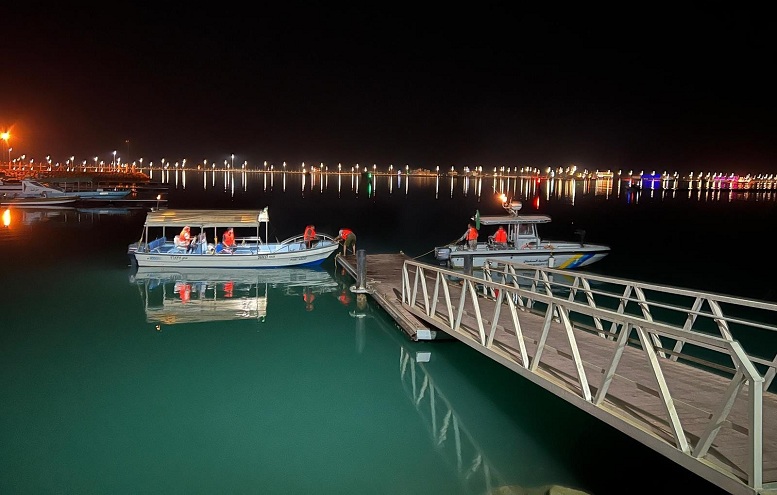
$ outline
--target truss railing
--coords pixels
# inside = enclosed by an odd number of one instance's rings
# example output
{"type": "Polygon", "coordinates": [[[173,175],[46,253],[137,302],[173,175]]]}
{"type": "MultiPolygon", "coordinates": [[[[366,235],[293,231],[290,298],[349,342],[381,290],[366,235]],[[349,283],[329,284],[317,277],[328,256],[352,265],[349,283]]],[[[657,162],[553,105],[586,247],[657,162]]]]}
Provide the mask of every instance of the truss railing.
{"type": "Polygon", "coordinates": [[[764,479],[764,394],[775,377],[777,328],[771,322],[776,321],[777,304],[583,273],[489,260],[480,275],[471,275],[408,259],[402,269],[402,302],[410,312],[599,417],[606,413],[608,423],[622,421],[643,432],[646,443],[698,473],[709,474],[709,468],[721,475],[717,484],[746,493],[760,493],[777,489],[777,479],[764,479]],[[674,395],[673,375],[664,371],[666,361],[706,372],[703,376],[725,383],[709,410],[692,403],[692,398],[674,395]],[[612,392],[615,383],[629,382],[658,399],[660,407],[649,415],[636,413],[612,392]],[[593,356],[583,356],[579,344],[582,332],[602,339],[596,353],[604,356],[603,365],[592,365],[593,356]],[[618,372],[637,361],[650,371],[645,384],[618,372]],[[568,379],[563,381],[550,356],[564,356],[571,364],[568,379]],[[542,328],[537,339],[527,338],[523,329],[529,317],[542,328]],[[730,465],[736,456],[725,453],[729,443],[746,452],[742,465],[730,465]],[[746,425],[732,420],[734,407],[746,410],[746,425]],[[566,349],[551,348],[549,337],[561,335],[566,349]],[[680,409],[694,411],[693,419],[685,421],[680,409]],[[760,352],[745,350],[745,345],[760,352]]]}

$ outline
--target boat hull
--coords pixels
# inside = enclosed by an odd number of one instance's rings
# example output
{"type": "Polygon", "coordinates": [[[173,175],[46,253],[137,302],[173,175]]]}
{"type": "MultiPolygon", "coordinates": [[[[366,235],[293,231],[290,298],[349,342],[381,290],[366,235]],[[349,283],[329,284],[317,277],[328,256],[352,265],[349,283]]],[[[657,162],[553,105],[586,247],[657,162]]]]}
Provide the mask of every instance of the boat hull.
{"type": "Polygon", "coordinates": [[[553,249],[539,248],[511,249],[494,249],[487,245],[479,245],[477,250],[468,250],[456,245],[437,248],[437,258],[448,263],[451,268],[465,268],[465,258],[472,257],[472,268],[482,267],[488,259],[510,262],[518,262],[533,266],[551,267],[567,269],[575,269],[590,265],[601,260],[609,254],[610,250],[608,246],[591,245],[581,246],[577,244],[568,243],[555,245],[553,249]],[[440,253],[449,249],[449,253],[440,253]]]}
{"type": "Polygon", "coordinates": [[[55,206],[75,203],[78,199],[74,198],[64,198],[60,197],[54,198],[45,198],[39,197],[35,198],[31,197],[18,197],[14,199],[4,200],[0,201],[0,205],[5,206],[13,206],[18,208],[23,207],[32,207],[55,206]]]}
{"type": "Polygon", "coordinates": [[[295,266],[299,267],[319,265],[340,247],[337,243],[310,249],[281,252],[274,251],[272,245],[262,245],[259,251],[255,248],[245,248],[246,253],[239,250],[232,254],[167,252],[163,253],[143,253],[135,251],[131,255],[138,267],[177,268],[274,268],[295,266]]]}
{"type": "Polygon", "coordinates": [[[132,263],[140,267],[173,268],[270,268],[318,266],[341,246],[334,237],[318,232],[314,241],[308,243],[301,234],[279,242],[264,242],[270,238],[268,231],[269,219],[268,207],[261,210],[215,210],[171,209],[153,210],[147,213],[143,231],[139,241],[130,245],[128,251],[132,263]],[[230,249],[216,241],[231,229],[236,233],[230,249]],[[213,239],[214,243],[208,243],[206,239],[213,239]],[[264,237],[260,234],[264,226],[264,237]],[[182,234],[185,240],[181,241],[182,234]]]}

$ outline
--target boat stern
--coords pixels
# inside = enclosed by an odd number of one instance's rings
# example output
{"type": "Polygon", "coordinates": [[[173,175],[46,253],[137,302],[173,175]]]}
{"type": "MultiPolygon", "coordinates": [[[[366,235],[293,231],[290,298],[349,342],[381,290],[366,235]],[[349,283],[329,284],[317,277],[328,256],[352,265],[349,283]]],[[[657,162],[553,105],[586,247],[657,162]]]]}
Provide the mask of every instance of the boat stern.
{"type": "Polygon", "coordinates": [[[437,261],[441,264],[447,264],[450,259],[453,248],[449,245],[447,246],[443,246],[435,247],[434,252],[434,256],[437,261]]]}

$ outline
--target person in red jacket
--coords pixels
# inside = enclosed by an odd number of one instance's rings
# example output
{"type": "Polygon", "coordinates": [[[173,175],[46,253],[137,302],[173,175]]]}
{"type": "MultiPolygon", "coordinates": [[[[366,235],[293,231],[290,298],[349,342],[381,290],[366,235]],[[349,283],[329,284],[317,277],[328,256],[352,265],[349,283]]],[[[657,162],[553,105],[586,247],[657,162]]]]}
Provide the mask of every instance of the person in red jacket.
{"type": "Polygon", "coordinates": [[[304,240],[305,244],[308,249],[314,246],[315,244],[317,233],[316,235],[315,227],[313,224],[306,226],[304,233],[304,240]]]}
{"type": "Polygon", "coordinates": [[[501,225],[493,236],[494,242],[498,248],[503,248],[507,246],[507,233],[502,225],[501,225]]]}
{"type": "Polygon", "coordinates": [[[228,253],[232,253],[235,247],[235,241],[234,230],[231,226],[223,234],[222,238],[222,242],[223,252],[228,253]]]}
{"type": "Polygon", "coordinates": [[[347,254],[348,247],[352,247],[352,251],[355,256],[356,252],[356,237],[354,232],[347,228],[343,228],[339,230],[339,235],[335,239],[336,242],[343,242],[343,257],[347,254]]]}
{"type": "Polygon", "coordinates": [[[469,222],[467,231],[457,240],[460,241],[466,241],[467,249],[472,250],[476,250],[477,246],[478,232],[476,228],[469,222]]]}

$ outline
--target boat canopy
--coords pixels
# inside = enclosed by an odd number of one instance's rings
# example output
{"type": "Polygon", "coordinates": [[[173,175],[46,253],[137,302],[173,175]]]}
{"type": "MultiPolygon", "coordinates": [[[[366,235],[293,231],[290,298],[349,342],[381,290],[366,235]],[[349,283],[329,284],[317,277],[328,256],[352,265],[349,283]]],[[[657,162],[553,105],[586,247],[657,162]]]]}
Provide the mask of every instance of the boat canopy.
{"type": "Polygon", "coordinates": [[[211,227],[230,227],[250,226],[255,227],[264,222],[269,222],[269,216],[266,208],[262,210],[206,210],[184,209],[169,209],[157,210],[148,212],[145,223],[147,227],[160,227],[190,225],[204,228],[211,227]]]}
{"type": "Polygon", "coordinates": [[[487,216],[480,217],[480,223],[484,225],[507,225],[528,224],[551,223],[551,219],[548,215],[530,214],[526,215],[515,215],[487,216]]]}

